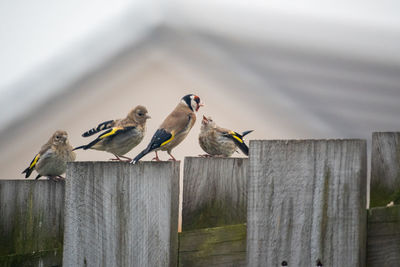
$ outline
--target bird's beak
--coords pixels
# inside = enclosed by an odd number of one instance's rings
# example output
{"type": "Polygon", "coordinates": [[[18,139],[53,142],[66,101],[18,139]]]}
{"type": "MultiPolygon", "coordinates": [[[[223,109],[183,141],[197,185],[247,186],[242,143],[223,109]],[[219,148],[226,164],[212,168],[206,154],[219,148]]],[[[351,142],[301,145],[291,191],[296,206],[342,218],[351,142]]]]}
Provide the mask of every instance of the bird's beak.
{"type": "Polygon", "coordinates": [[[146,116],[147,119],[151,119],[151,116],[147,115],[146,116]]]}
{"type": "Polygon", "coordinates": [[[208,119],[203,115],[202,123],[205,124],[209,123],[208,122],[208,119]]]}
{"type": "Polygon", "coordinates": [[[204,104],[205,103],[201,102],[197,105],[196,112],[198,111],[200,107],[204,106],[204,104]]]}

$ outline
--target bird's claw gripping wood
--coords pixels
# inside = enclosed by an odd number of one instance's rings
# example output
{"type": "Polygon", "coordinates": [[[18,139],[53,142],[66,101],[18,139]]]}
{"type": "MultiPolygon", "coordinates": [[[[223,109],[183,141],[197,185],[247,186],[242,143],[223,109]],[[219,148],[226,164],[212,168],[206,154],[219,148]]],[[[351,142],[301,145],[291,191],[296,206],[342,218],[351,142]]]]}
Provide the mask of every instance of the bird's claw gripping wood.
{"type": "Polygon", "coordinates": [[[127,162],[131,162],[132,160],[131,158],[123,156],[121,156],[113,155],[117,158],[114,158],[108,159],[112,161],[127,162]],[[120,158],[124,158],[126,160],[124,160],[120,158]]]}
{"type": "Polygon", "coordinates": [[[206,158],[214,157],[212,155],[208,154],[200,154],[197,156],[201,157],[206,158]]]}

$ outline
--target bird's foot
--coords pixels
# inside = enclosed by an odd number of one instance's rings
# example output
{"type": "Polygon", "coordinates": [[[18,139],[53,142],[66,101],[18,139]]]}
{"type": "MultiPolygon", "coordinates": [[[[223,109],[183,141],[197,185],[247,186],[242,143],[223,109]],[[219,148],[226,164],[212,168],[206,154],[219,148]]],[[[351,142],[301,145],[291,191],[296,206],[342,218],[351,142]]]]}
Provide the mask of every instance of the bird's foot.
{"type": "Polygon", "coordinates": [[[200,156],[198,157],[208,158],[213,157],[213,155],[207,154],[201,154],[197,156],[200,156]]]}
{"type": "Polygon", "coordinates": [[[128,157],[122,156],[113,155],[116,157],[114,158],[108,159],[112,161],[127,162],[132,162],[132,159],[128,157]],[[125,158],[123,159],[120,158],[125,158]]]}
{"type": "Polygon", "coordinates": [[[66,178],[64,178],[60,176],[47,176],[48,180],[50,180],[56,182],[64,180],[66,178]]]}
{"type": "Polygon", "coordinates": [[[175,157],[168,151],[167,153],[168,153],[171,158],[167,161],[176,161],[175,157]]]}
{"type": "Polygon", "coordinates": [[[154,161],[159,161],[157,162],[162,161],[158,158],[160,157],[155,157],[151,160],[154,161]]]}

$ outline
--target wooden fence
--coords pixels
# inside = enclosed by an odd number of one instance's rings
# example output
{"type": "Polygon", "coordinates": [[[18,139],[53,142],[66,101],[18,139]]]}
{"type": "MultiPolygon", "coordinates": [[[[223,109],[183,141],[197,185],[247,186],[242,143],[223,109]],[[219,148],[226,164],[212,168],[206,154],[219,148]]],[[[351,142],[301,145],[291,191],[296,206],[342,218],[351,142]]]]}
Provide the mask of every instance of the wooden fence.
{"type": "Polygon", "coordinates": [[[134,166],[126,163],[104,162],[76,162],[68,165],[66,184],[49,181],[0,181],[0,266],[283,266],[317,266],[317,260],[325,266],[397,266],[400,261],[400,206],[382,207],[397,197],[400,176],[393,173],[400,168],[399,133],[373,133],[371,188],[371,203],[379,203],[373,208],[366,210],[367,167],[366,160],[366,141],[360,140],[250,141],[250,158],[186,158],[184,163],[182,233],[177,234],[179,171],[179,162],[142,162],[134,166]]]}

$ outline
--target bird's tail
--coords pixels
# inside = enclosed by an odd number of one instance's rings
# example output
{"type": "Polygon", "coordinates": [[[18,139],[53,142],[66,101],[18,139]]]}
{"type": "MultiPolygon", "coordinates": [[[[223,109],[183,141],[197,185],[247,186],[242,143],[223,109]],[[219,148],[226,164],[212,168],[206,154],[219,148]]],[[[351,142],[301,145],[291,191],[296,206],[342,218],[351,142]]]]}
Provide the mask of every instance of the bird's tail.
{"type": "Polygon", "coordinates": [[[99,132],[103,130],[111,128],[114,124],[114,120],[110,120],[105,122],[104,122],[98,125],[98,126],[87,131],[82,134],[82,137],[87,137],[99,132]]]}
{"type": "Polygon", "coordinates": [[[26,173],[25,178],[28,178],[31,174],[32,173],[34,168],[31,168],[29,167],[25,169],[22,173],[22,174],[25,173],[25,175],[26,173]]]}
{"type": "Polygon", "coordinates": [[[81,146],[80,146],[73,148],[73,152],[75,150],[82,149],[87,150],[88,149],[88,145],[83,145],[81,146]]]}
{"type": "Polygon", "coordinates": [[[146,155],[151,152],[151,147],[149,144],[149,146],[137,155],[130,163],[135,164],[143,157],[146,155]]]}
{"type": "Polygon", "coordinates": [[[249,155],[249,149],[247,145],[243,142],[240,142],[236,140],[234,140],[235,143],[240,150],[247,156],[249,155]]]}
{"type": "Polygon", "coordinates": [[[254,130],[249,130],[251,131],[246,131],[242,133],[242,135],[239,134],[235,132],[231,131],[228,136],[233,140],[236,145],[244,154],[248,156],[249,152],[249,148],[248,147],[245,143],[243,139],[244,136],[252,132],[254,130]]]}
{"type": "Polygon", "coordinates": [[[255,130],[250,130],[248,131],[244,131],[242,134],[242,138],[246,135],[254,131],[255,130]]]}

